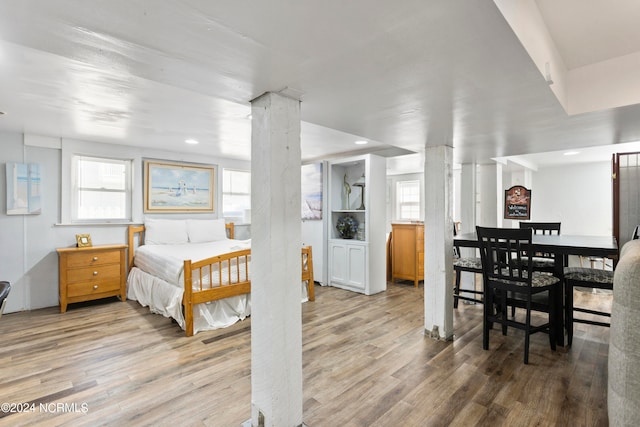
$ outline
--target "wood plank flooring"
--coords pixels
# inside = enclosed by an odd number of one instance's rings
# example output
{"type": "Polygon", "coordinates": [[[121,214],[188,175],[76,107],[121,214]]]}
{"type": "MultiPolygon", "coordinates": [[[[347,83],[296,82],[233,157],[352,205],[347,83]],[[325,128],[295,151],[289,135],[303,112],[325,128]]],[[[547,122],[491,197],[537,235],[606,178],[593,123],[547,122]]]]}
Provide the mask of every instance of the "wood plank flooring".
{"type": "MultiPolygon", "coordinates": [[[[463,305],[454,313],[455,339],[449,342],[435,341],[423,335],[423,287],[416,288],[409,282],[390,286],[387,292],[369,297],[334,288],[316,286],[316,302],[303,304],[303,382],[304,421],[309,427],[338,426],[551,426],[606,426],[608,328],[576,324],[573,347],[551,351],[545,334],[532,335],[529,366],[522,364],[523,334],[510,329],[506,338],[496,328],[491,335],[489,352],[482,350],[482,305],[463,305]]],[[[250,319],[223,330],[202,332],[188,339],[176,324],[134,303],[113,300],[72,305],[64,315],[54,308],[2,315],[0,319],[0,402],[29,403],[34,410],[21,413],[0,413],[0,426],[114,425],[121,426],[238,426],[250,417],[250,319]]],[[[576,292],[576,301],[593,306],[611,304],[611,296],[576,292]]]]}

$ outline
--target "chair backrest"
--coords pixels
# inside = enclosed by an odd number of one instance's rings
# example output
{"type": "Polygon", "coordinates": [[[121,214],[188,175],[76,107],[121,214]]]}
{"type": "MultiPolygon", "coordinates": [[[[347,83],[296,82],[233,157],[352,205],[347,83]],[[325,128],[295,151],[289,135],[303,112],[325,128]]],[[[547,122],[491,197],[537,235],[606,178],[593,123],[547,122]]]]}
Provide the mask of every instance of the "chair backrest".
{"type": "Polygon", "coordinates": [[[6,300],[9,294],[11,287],[9,282],[5,281],[0,281],[0,316],[2,315],[6,302],[6,300]]]}
{"type": "Polygon", "coordinates": [[[519,224],[520,229],[525,228],[532,229],[534,234],[555,235],[560,235],[561,223],[559,222],[525,222],[521,221],[519,224]]]}
{"type": "Polygon", "coordinates": [[[517,229],[477,227],[476,228],[485,280],[496,282],[511,283],[518,282],[531,287],[533,264],[532,257],[524,259],[523,254],[530,252],[532,239],[532,229],[528,228],[517,229]]]}
{"type": "MultiPolygon", "coordinates": [[[[533,234],[550,235],[560,235],[561,223],[559,222],[525,222],[521,221],[518,226],[522,229],[531,229],[533,232],[533,234]]],[[[555,255],[551,253],[544,253],[538,252],[534,254],[537,258],[538,257],[550,259],[554,259],[555,255]]]]}

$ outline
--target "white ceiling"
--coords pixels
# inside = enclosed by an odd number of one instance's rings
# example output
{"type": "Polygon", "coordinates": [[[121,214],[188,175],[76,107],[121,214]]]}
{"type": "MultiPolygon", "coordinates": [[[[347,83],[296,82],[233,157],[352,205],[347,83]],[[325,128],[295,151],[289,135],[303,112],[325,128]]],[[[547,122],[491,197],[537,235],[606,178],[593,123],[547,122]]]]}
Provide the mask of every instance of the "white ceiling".
{"type": "Polygon", "coordinates": [[[631,54],[640,51],[640,26],[638,22],[640,15],[640,0],[535,0],[547,27],[568,69],[572,69],[631,54]]]}
{"type": "MultiPolygon", "coordinates": [[[[640,140],[640,104],[568,116],[494,2],[404,0],[399,2],[278,0],[274,1],[136,0],[84,1],[57,0],[0,0],[0,112],[0,130],[207,154],[248,160],[250,155],[250,100],[269,90],[297,94],[302,102],[302,154],[306,161],[362,149],[352,143],[357,139],[369,139],[369,149],[389,155],[423,151],[425,145],[453,145],[455,162],[487,162],[490,158],[635,141],[640,140]],[[199,139],[200,145],[185,147],[184,139],[199,139]]],[[[628,9],[602,8],[609,1],[536,1],[567,64],[577,65],[638,49],[638,30],[628,25],[638,21],[638,1],[615,1],[616,5],[628,9]],[[620,33],[623,41],[611,36],[596,49],[583,49],[578,36],[585,25],[590,35],[620,33]]]]}

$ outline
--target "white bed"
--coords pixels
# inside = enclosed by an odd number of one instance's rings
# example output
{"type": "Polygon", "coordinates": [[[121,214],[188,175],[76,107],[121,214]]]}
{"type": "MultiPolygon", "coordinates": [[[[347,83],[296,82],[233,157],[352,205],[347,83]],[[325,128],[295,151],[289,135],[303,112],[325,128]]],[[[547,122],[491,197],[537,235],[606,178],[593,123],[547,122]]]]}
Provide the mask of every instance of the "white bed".
{"type": "MultiPolygon", "coordinates": [[[[227,327],[251,315],[250,276],[250,240],[235,240],[226,237],[225,226],[233,237],[233,224],[225,224],[220,220],[184,220],[184,225],[178,220],[155,220],[146,222],[144,226],[129,226],[129,263],[130,269],[127,282],[127,298],[149,307],[152,312],[173,318],[189,337],[200,331],[227,327]],[[203,260],[194,263],[189,260],[203,260]],[[142,232],[146,235],[143,241],[142,232]],[[187,283],[191,284],[187,290],[187,283]]],[[[301,293],[303,302],[314,299],[312,258],[311,247],[302,249],[302,272],[301,293]]]]}

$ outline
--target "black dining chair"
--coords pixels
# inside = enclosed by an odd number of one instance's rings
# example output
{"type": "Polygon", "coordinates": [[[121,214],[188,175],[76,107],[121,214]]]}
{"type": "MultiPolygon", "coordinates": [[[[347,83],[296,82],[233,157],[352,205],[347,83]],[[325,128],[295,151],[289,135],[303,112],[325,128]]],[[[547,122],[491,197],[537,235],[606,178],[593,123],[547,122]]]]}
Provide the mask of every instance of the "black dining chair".
{"type": "Polygon", "coordinates": [[[483,345],[484,350],[489,350],[489,336],[493,323],[501,324],[503,336],[507,334],[508,327],[523,330],[525,334],[524,363],[528,365],[530,335],[537,332],[549,333],[550,348],[555,351],[556,347],[557,304],[561,299],[560,280],[551,274],[534,271],[532,256],[523,261],[523,254],[531,254],[532,230],[527,228],[517,229],[476,227],[483,272],[484,286],[483,345]],[[523,307],[526,311],[523,322],[507,316],[508,307],[523,307]],[[547,321],[537,325],[532,324],[532,310],[546,313],[547,321]]]}
{"type": "MultiPolygon", "coordinates": [[[[611,313],[599,310],[595,310],[584,307],[576,307],[574,303],[574,288],[585,288],[595,293],[599,290],[613,291],[614,269],[608,270],[607,258],[601,257],[589,257],[590,261],[596,260],[601,261],[602,268],[596,268],[596,263],[592,262],[590,268],[582,266],[582,257],[580,267],[564,267],[565,305],[565,322],[567,333],[567,341],[569,346],[572,346],[573,330],[573,323],[580,323],[606,327],[610,327],[610,323],[611,313]],[[575,312],[584,313],[591,315],[591,319],[580,317],[575,317],[575,312]],[[593,320],[594,315],[598,320],[593,320]]],[[[637,225],[632,233],[631,240],[640,239],[640,225],[637,225]]]]}
{"type": "Polygon", "coordinates": [[[586,288],[594,290],[598,289],[612,291],[613,285],[614,271],[596,268],[576,267],[564,267],[564,274],[565,302],[565,322],[567,333],[567,341],[569,346],[572,346],[573,330],[573,323],[581,323],[606,327],[610,327],[610,320],[605,322],[606,318],[611,318],[611,313],[584,307],[576,307],[574,303],[574,289],[578,287],[586,288]],[[600,320],[595,320],[579,317],[575,317],[575,312],[586,313],[592,315],[599,316],[600,320]]]}
{"type": "MultiPolygon", "coordinates": [[[[474,274],[482,274],[482,265],[480,257],[460,257],[460,248],[454,243],[454,257],[453,264],[455,275],[455,281],[453,294],[454,298],[454,309],[458,309],[458,303],[460,299],[475,303],[483,303],[483,291],[475,289],[465,289],[460,287],[462,272],[469,272],[474,274]]],[[[457,233],[456,224],[454,224],[453,232],[455,237],[457,233]]]]}
{"type": "MultiPolygon", "coordinates": [[[[534,234],[547,235],[560,235],[561,226],[561,222],[525,222],[521,221],[518,226],[522,229],[531,229],[534,234]]],[[[539,271],[553,273],[555,266],[555,255],[552,253],[537,252],[533,254],[533,267],[535,271],[539,271]]],[[[524,259],[526,262],[526,253],[524,259]]]]}

